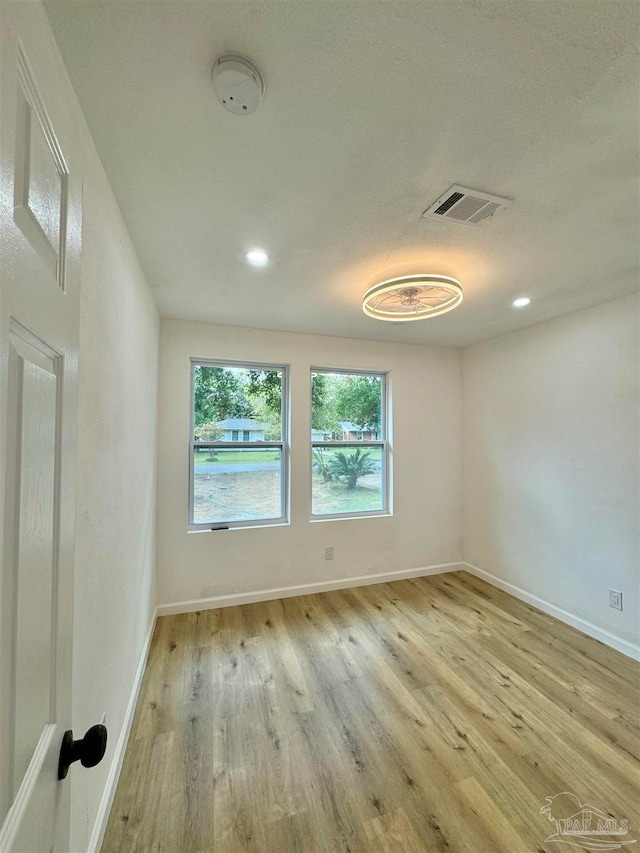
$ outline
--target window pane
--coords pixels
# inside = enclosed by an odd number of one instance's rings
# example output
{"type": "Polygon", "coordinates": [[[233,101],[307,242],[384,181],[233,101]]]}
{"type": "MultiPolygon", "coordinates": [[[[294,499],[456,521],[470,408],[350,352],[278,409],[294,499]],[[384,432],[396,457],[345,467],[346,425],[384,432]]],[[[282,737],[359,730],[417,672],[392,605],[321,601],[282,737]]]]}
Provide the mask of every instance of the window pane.
{"type": "Polygon", "coordinates": [[[383,447],[372,447],[333,446],[314,448],[312,454],[312,515],[319,515],[375,511],[384,509],[382,470],[383,464],[383,447]]]}
{"type": "Polygon", "coordinates": [[[205,449],[196,447],[194,451],[193,470],[194,493],[193,506],[193,524],[276,519],[284,515],[281,502],[282,454],[281,448],[254,449],[250,448],[219,448],[205,449]]]}
{"type": "Polygon", "coordinates": [[[318,371],[312,374],[312,441],[323,441],[328,433],[333,440],[346,441],[374,441],[382,439],[383,381],[380,375],[368,375],[322,372],[318,371]]]}
{"type": "Polygon", "coordinates": [[[282,372],[278,370],[264,370],[241,367],[228,367],[205,365],[194,365],[194,441],[237,441],[241,438],[246,441],[282,440],[282,372]]]}

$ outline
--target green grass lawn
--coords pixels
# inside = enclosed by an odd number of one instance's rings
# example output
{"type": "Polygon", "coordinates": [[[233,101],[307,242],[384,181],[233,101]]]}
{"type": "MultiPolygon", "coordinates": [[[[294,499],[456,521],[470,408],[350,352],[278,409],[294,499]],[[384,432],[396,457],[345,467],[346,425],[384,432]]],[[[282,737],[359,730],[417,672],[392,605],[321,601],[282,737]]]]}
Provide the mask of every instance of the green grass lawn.
{"type": "Polygon", "coordinates": [[[277,518],[280,514],[280,480],[278,471],[266,471],[227,473],[220,475],[199,473],[196,469],[194,480],[194,521],[198,523],[277,518]]]}
{"type": "Polygon", "coordinates": [[[382,510],[382,497],[380,479],[376,477],[367,477],[362,479],[354,490],[349,491],[343,483],[333,481],[328,483],[324,483],[321,476],[314,474],[312,480],[312,514],[317,515],[382,510]]]}
{"type": "Polygon", "coordinates": [[[244,464],[277,462],[280,458],[280,454],[278,450],[265,449],[263,450],[216,450],[214,459],[210,459],[210,452],[208,448],[201,450],[196,450],[195,459],[195,464],[202,463],[227,464],[244,464]]]}
{"type": "MultiPolygon", "coordinates": [[[[215,451],[216,455],[214,459],[210,459],[210,449],[196,450],[195,463],[234,464],[269,463],[279,461],[280,455],[279,451],[270,449],[258,450],[223,449],[215,451]]],[[[372,461],[380,461],[382,452],[380,448],[366,448],[366,444],[363,443],[364,448],[372,461]]],[[[354,448],[338,448],[325,450],[326,459],[330,459],[335,450],[348,453],[354,452],[354,448]]]]}
{"type": "MultiPolygon", "coordinates": [[[[279,471],[266,471],[227,473],[218,476],[196,472],[194,483],[194,519],[197,523],[278,517],[280,510],[280,488],[279,471]]],[[[379,477],[372,475],[362,478],[354,490],[348,490],[342,482],[324,483],[319,475],[313,475],[312,513],[317,516],[342,513],[351,513],[382,510],[382,498],[379,477]]]]}

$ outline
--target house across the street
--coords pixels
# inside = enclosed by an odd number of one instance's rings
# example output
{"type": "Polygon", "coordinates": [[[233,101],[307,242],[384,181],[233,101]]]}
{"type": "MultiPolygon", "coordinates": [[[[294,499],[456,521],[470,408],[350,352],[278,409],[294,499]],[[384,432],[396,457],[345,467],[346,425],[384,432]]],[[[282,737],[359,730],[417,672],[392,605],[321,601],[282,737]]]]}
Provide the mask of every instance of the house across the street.
{"type": "Polygon", "coordinates": [[[353,423],[344,421],[346,422],[340,422],[340,431],[336,432],[330,432],[313,429],[311,431],[311,440],[319,442],[326,441],[375,441],[379,438],[375,432],[353,423]]]}
{"type": "Polygon", "coordinates": [[[246,442],[251,441],[264,441],[267,425],[250,418],[230,418],[218,422],[218,427],[224,430],[219,440],[231,442],[242,441],[246,442]]]}
{"type": "Polygon", "coordinates": [[[341,440],[348,441],[375,441],[378,437],[375,431],[369,430],[351,422],[341,422],[340,426],[342,431],[341,440]]]}

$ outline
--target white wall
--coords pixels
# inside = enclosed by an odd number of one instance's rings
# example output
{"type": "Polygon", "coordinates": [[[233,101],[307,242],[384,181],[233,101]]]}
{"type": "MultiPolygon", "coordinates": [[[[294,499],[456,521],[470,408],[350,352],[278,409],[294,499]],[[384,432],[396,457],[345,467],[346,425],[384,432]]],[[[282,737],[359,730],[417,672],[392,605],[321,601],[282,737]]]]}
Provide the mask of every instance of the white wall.
{"type": "MultiPolygon", "coordinates": [[[[81,277],[77,491],[73,673],[73,730],[77,738],[106,714],[109,739],[105,760],[92,770],[72,769],[69,775],[71,786],[71,851],[86,851],[96,821],[139,660],[155,607],[155,490],[159,316],[135,252],[60,59],[59,60],[83,153],[83,243],[81,277]]],[[[51,35],[50,49],[56,51],[51,35]]]]}
{"type": "Polygon", "coordinates": [[[85,187],[80,343],[77,519],[74,624],[73,729],[80,735],[106,712],[109,735],[108,753],[99,768],[72,774],[72,850],[85,850],[97,814],[140,656],[155,607],[155,494],[158,338],[159,322],[156,309],[99,163],[93,154],[85,187]]]}
{"type": "Polygon", "coordinates": [[[161,329],[158,495],[158,600],[167,603],[459,561],[461,557],[461,358],[458,350],[282,333],[163,319],[161,329]],[[190,405],[190,357],[237,359],[291,364],[292,454],[291,525],[213,532],[187,533],[189,409],[190,405]],[[356,520],[310,522],[309,382],[311,365],[390,371],[393,412],[394,515],[356,520]],[[324,560],[325,545],[334,545],[336,555],[332,563],[324,560]]]}
{"type": "Polygon", "coordinates": [[[468,348],[463,352],[464,492],[464,554],[467,561],[628,642],[638,643],[639,541],[639,444],[639,318],[638,295],[633,295],[468,348]],[[620,613],[608,607],[608,588],[623,590],[625,610],[620,613]]]}

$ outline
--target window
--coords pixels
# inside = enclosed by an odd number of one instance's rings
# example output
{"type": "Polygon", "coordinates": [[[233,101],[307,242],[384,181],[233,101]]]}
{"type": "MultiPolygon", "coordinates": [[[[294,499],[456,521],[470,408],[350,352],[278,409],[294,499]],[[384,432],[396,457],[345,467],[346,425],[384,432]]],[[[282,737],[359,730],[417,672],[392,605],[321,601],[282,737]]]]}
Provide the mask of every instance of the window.
{"type": "Polygon", "coordinates": [[[387,374],[336,370],[318,368],[311,371],[311,412],[312,518],[348,517],[385,514],[389,510],[388,493],[387,374]],[[323,440],[317,439],[320,434],[324,436],[323,440]]]}
{"type": "Polygon", "coordinates": [[[190,529],[210,529],[283,523],[287,521],[288,451],[287,426],[287,368],[282,365],[270,365],[192,360],[192,424],[190,446],[190,492],[189,523],[190,529]]]}

